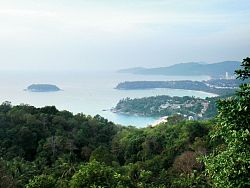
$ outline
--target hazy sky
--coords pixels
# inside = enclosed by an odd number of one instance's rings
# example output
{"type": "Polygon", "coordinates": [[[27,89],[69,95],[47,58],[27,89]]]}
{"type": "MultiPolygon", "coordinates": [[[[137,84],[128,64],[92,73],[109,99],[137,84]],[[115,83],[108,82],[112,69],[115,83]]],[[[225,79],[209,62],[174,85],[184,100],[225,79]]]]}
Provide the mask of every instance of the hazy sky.
{"type": "Polygon", "coordinates": [[[199,61],[214,62],[226,60],[241,60],[245,57],[250,55],[250,0],[0,0],[0,70],[45,70],[49,69],[56,70],[75,70],[102,69],[118,69],[128,67],[141,66],[148,67],[165,66],[182,62],[199,61]]]}

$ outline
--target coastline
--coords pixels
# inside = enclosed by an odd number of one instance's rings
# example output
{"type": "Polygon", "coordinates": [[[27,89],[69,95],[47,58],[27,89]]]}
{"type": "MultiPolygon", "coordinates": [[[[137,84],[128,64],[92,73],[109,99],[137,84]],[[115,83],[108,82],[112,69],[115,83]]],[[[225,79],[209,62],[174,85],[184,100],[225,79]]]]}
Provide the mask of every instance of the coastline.
{"type": "Polygon", "coordinates": [[[221,80],[216,79],[218,80],[197,81],[187,80],[165,81],[126,81],[118,83],[118,84],[115,88],[115,89],[120,90],[142,90],[163,89],[175,89],[189,91],[203,92],[208,94],[210,96],[220,96],[222,95],[234,93],[237,88],[239,83],[237,83],[234,78],[234,80],[227,80],[223,79],[221,80]],[[232,84],[236,86],[234,88],[230,87],[227,86],[230,84],[232,84]]]}
{"type": "Polygon", "coordinates": [[[154,127],[162,123],[164,123],[168,121],[168,117],[170,116],[165,116],[161,117],[150,125],[152,127],[154,127]]]}

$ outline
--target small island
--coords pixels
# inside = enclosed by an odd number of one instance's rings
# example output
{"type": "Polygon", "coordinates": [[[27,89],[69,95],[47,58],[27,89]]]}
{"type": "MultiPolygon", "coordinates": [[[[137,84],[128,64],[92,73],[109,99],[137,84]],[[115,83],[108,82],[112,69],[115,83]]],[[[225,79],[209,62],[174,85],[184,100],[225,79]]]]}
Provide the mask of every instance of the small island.
{"type": "Polygon", "coordinates": [[[55,85],[47,84],[33,84],[29,86],[28,86],[26,90],[26,91],[35,92],[56,92],[61,90],[60,88],[55,85]]]}

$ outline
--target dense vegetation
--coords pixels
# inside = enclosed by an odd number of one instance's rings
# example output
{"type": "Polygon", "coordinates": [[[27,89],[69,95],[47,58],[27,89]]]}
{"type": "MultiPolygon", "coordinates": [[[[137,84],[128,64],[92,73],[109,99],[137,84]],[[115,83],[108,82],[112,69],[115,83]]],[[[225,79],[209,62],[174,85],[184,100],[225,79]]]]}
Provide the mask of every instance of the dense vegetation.
{"type": "MultiPolygon", "coordinates": [[[[218,102],[218,108],[219,114],[217,119],[217,123],[210,134],[212,142],[220,142],[219,146],[214,148],[214,152],[209,155],[204,157],[204,160],[206,168],[206,172],[215,186],[218,187],[250,187],[250,130],[249,132],[250,124],[250,82],[240,85],[240,90],[236,94],[236,96],[218,102]]],[[[239,79],[245,80],[249,80],[250,76],[250,58],[245,58],[242,64],[243,69],[235,71],[239,79]]]]}
{"type": "Polygon", "coordinates": [[[177,114],[180,114],[187,118],[192,116],[192,118],[197,120],[200,119],[207,119],[215,117],[217,113],[216,101],[221,98],[225,98],[226,97],[208,97],[205,99],[198,98],[186,96],[182,97],[177,96],[173,97],[163,95],[161,96],[147,97],[141,98],[137,98],[133,99],[127,98],[120,100],[112,111],[116,113],[135,115],[146,116],[153,116],[158,117],[169,116],[177,114]]]}
{"type": "Polygon", "coordinates": [[[225,95],[234,93],[235,91],[239,86],[242,82],[243,81],[238,81],[234,79],[230,79],[232,80],[220,80],[200,81],[192,81],[188,80],[176,81],[128,81],[120,83],[116,86],[116,89],[132,90],[139,89],[148,89],[163,88],[180,89],[191,90],[202,91],[216,94],[221,95],[225,95]],[[228,86],[231,85],[231,87],[228,86]]]}
{"type": "Polygon", "coordinates": [[[207,134],[211,127],[212,122],[197,122],[193,121],[185,122],[179,122],[178,117],[173,119],[173,123],[163,124],[153,129],[149,128],[139,129],[132,127],[120,127],[98,116],[95,117],[85,116],[81,114],[73,115],[69,112],[65,111],[59,111],[54,107],[36,108],[28,105],[12,106],[7,102],[0,105],[0,151],[1,159],[0,163],[1,181],[1,187],[8,185],[12,187],[57,187],[93,187],[100,185],[103,187],[163,187],[178,184],[181,173],[189,174],[194,169],[201,171],[204,166],[195,160],[196,157],[209,151],[209,146],[207,134]],[[192,164],[186,164],[183,169],[183,163],[188,159],[192,164]]]}
{"type": "MultiPolygon", "coordinates": [[[[211,187],[248,187],[250,180],[249,174],[250,158],[250,134],[249,129],[250,115],[250,83],[242,85],[236,96],[225,100],[221,100],[218,104],[218,116],[216,120],[198,121],[184,121],[178,116],[172,116],[167,122],[153,128],[138,129],[133,127],[124,127],[118,126],[99,116],[92,117],[81,114],[74,115],[67,111],[58,111],[54,106],[41,108],[25,105],[13,106],[8,102],[3,103],[0,107],[0,187],[52,188],[56,187],[60,188],[69,187],[73,188],[90,187],[94,188],[113,187],[123,188],[127,187],[136,188],[158,188],[211,187]]],[[[241,79],[249,76],[250,59],[246,58],[243,63],[244,69],[237,72],[241,79]]]]}

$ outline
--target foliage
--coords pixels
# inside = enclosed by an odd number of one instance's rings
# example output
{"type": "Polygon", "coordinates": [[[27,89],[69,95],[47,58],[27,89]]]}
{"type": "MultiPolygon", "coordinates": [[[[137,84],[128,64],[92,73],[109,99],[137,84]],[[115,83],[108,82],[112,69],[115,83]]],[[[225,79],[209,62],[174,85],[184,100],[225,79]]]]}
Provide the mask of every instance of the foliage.
{"type": "MultiPolygon", "coordinates": [[[[213,132],[211,132],[211,138],[214,140],[223,140],[222,145],[219,145],[210,156],[205,157],[204,160],[206,167],[206,172],[210,177],[213,183],[217,187],[246,187],[250,186],[250,176],[249,178],[250,170],[250,134],[249,130],[250,118],[250,83],[246,83],[240,86],[240,91],[236,93],[236,96],[228,99],[219,101],[218,106],[219,115],[218,116],[218,122],[213,132]]],[[[248,79],[250,71],[249,70],[250,59],[246,58],[242,64],[245,69],[237,71],[238,77],[244,79],[248,79]]]]}
{"type": "Polygon", "coordinates": [[[102,188],[106,187],[108,188],[117,187],[118,181],[115,177],[116,173],[111,167],[105,165],[94,160],[86,164],[81,166],[78,172],[75,173],[71,180],[70,185],[72,188],[91,187],[102,187],[102,188]]]}
{"type": "Polygon", "coordinates": [[[53,188],[55,187],[55,183],[56,181],[52,176],[48,175],[42,175],[44,174],[37,176],[36,176],[31,180],[29,182],[25,187],[28,188],[36,188],[40,187],[45,188],[53,188]]]}
{"type": "Polygon", "coordinates": [[[248,57],[244,59],[243,60],[243,61],[241,65],[243,68],[244,69],[240,69],[235,71],[238,76],[237,78],[239,78],[243,80],[248,79],[250,78],[250,58],[248,57]]]}
{"type": "MultiPolygon", "coordinates": [[[[147,128],[139,129],[132,127],[119,127],[99,116],[92,117],[81,114],[74,115],[66,111],[59,111],[54,107],[50,107],[36,108],[32,106],[25,105],[13,106],[7,102],[0,105],[0,151],[2,159],[1,166],[2,185],[6,185],[14,187],[38,187],[44,184],[45,187],[82,187],[86,186],[99,187],[162,187],[174,184],[176,178],[180,176],[183,169],[180,166],[180,171],[176,170],[173,179],[166,176],[173,170],[175,161],[186,152],[193,152],[198,156],[201,150],[208,150],[207,135],[211,126],[211,122],[207,121],[200,122],[196,121],[186,121],[181,118],[173,116],[168,123],[164,123],[154,128],[147,128]]],[[[195,165],[189,169],[197,169],[195,165]]],[[[193,171],[189,170],[188,174],[193,171]]]]}
{"type": "Polygon", "coordinates": [[[5,102],[0,107],[0,156],[2,157],[3,171],[6,175],[2,175],[2,182],[8,182],[18,187],[22,187],[32,179],[30,186],[52,176],[58,180],[67,181],[72,177],[80,161],[88,161],[88,158],[80,151],[87,151],[83,149],[87,147],[90,153],[101,145],[105,146],[110,151],[112,139],[121,127],[117,126],[103,118],[99,116],[92,117],[81,114],[74,115],[66,111],[59,111],[53,106],[49,107],[37,108],[27,105],[11,106],[10,102],[5,102]],[[33,176],[37,177],[32,180],[33,176]],[[42,174],[47,176],[41,176],[42,174]]]}
{"type": "Polygon", "coordinates": [[[130,99],[131,98],[126,98],[119,101],[116,106],[113,110],[113,112],[117,113],[133,115],[162,117],[165,116],[173,116],[177,114],[182,114],[180,115],[184,116],[187,120],[191,115],[192,119],[209,119],[213,118],[218,114],[217,109],[217,100],[229,97],[233,95],[227,95],[215,97],[208,97],[204,99],[193,97],[186,96],[182,97],[178,97],[176,96],[172,97],[165,95],[149,97],[130,99]]]}

